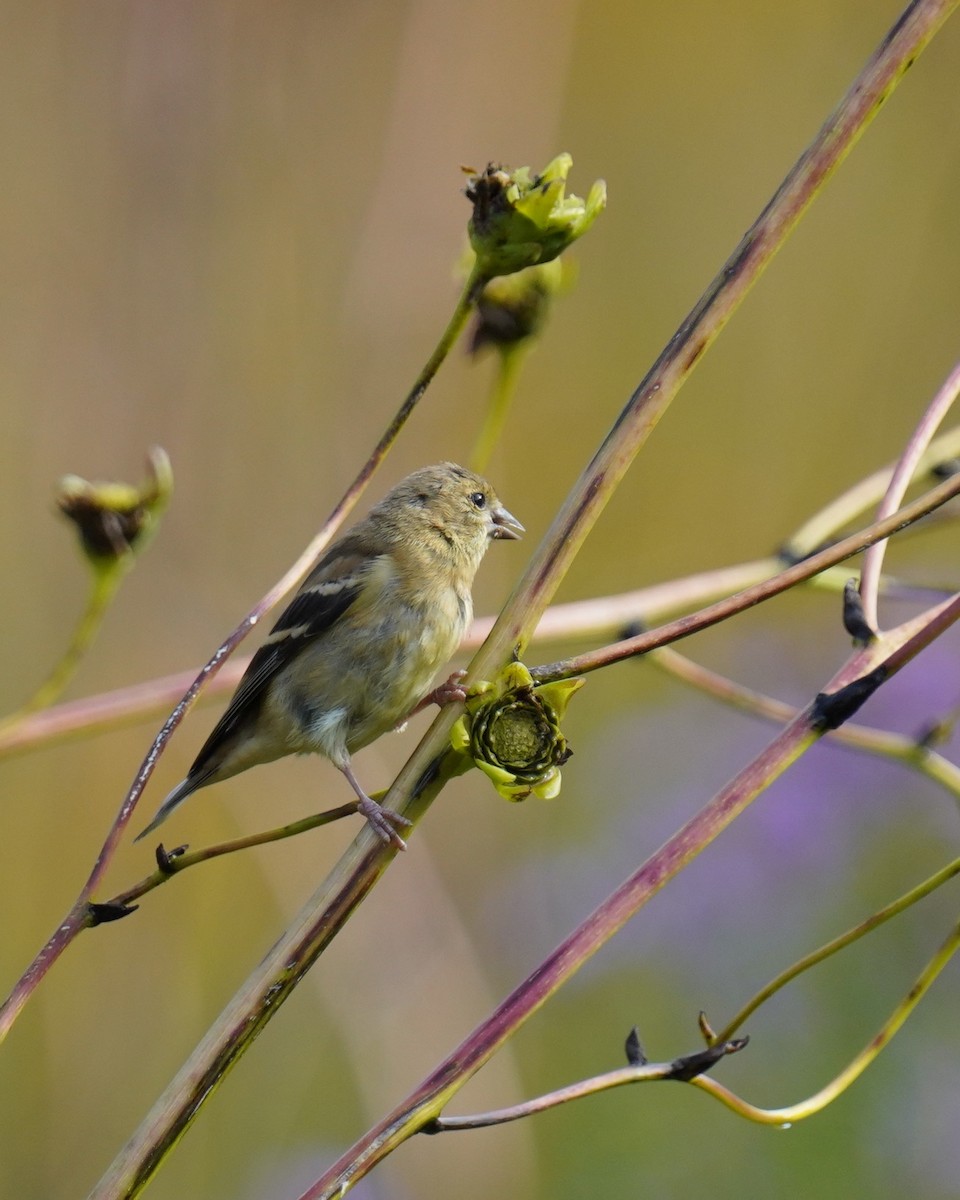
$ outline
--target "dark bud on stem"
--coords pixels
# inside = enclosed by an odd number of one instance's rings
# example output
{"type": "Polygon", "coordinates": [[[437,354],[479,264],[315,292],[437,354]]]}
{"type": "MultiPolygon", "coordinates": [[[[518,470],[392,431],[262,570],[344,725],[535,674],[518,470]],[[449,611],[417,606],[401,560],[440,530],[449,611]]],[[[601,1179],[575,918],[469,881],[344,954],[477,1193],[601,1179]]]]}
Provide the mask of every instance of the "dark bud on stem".
{"type": "Polygon", "coordinates": [[[157,518],[168,500],[172,489],[172,473],[168,456],[161,448],[153,448],[148,457],[148,478],[139,488],[123,483],[89,482],[75,475],[65,476],[60,482],[56,500],[60,510],[77,528],[85,555],[94,567],[100,568],[125,558],[132,552],[140,550],[155,526],[157,518]]]}
{"type": "Polygon", "coordinates": [[[876,637],[876,633],[868,623],[865,616],[862,599],[859,590],[859,584],[857,578],[852,578],[845,584],[843,596],[843,613],[842,617],[845,630],[853,639],[855,643],[862,647],[869,645],[876,637]]]}
{"type": "Polygon", "coordinates": [[[634,1026],[626,1038],[625,1047],[626,1058],[629,1066],[638,1067],[644,1066],[648,1061],[639,1036],[638,1028],[634,1026]]]}

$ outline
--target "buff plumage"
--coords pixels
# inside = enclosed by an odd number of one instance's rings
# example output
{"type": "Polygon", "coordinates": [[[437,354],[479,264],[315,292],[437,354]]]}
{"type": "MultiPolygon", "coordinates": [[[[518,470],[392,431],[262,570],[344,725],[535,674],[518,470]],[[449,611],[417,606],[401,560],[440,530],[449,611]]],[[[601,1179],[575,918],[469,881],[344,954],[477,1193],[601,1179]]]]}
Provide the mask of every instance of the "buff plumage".
{"type": "Polygon", "coordinates": [[[424,698],[439,669],[455,651],[472,617],[471,589],[477,569],[491,538],[518,538],[523,529],[484,480],[456,464],[446,463],[414,472],[391,490],[371,512],[324,554],[253,657],[229,705],[184,780],[174,788],[140,838],[150,833],[193,792],[257,765],[294,753],[319,753],[328,757],[350,782],[360,809],[382,839],[404,846],[396,828],[407,823],[372,800],[359,784],[351,765],[351,754],[401,723],[424,698]]]}

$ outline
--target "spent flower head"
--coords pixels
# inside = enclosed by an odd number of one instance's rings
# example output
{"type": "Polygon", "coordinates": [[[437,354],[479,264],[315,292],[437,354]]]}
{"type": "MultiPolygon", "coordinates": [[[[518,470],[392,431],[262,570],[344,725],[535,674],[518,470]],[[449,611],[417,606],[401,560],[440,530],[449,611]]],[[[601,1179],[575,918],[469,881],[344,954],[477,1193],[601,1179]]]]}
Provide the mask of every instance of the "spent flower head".
{"type": "Polygon", "coordinates": [[[139,487],[119,482],[90,482],[74,475],[66,475],[59,482],[56,499],[59,509],[77,528],[85,555],[95,570],[105,569],[143,549],[170,497],[173,481],[169,458],[163,448],[155,447],[149,451],[147,462],[148,477],[139,487]]]}
{"type": "Polygon", "coordinates": [[[566,179],[572,164],[571,156],[565,153],[558,156],[538,175],[533,175],[528,166],[511,171],[492,163],[471,178],[465,193],[473,205],[473,214],[468,226],[470,240],[477,257],[477,269],[486,278],[509,274],[554,259],[591,226],[606,204],[606,187],[602,179],[594,183],[585,201],[575,195],[565,196],[566,179]]]}
{"type": "Polygon", "coordinates": [[[457,751],[472,758],[475,764],[491,779],[500,795],[511,801],[521,801],[532,793],[543,799],[552,799],[559,793],[561,784],[560,768],[572,753],[559,726],[572,695],[586,681],[582,678],[536,685],[523,663],[511,663],[502,670],[494,682],[480,682],[472,688],[466,702],[466,712],[456,723],[451,732],[451,745],[457,751]]]}

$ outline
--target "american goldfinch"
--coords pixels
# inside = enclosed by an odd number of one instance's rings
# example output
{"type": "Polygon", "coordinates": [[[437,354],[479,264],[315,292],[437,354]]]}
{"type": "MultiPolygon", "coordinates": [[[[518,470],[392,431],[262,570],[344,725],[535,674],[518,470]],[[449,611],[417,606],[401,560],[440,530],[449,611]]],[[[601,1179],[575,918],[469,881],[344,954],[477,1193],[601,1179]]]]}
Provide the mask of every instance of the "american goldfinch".
{"type": "Polygon", "coordinates": [[[416,471],[393,488],[367,516],[325,552],[252,659],[230,703],[200,751],[186,778],[173,789],[138,840],[151,832],[193,792],[255,766],[291,754],[320,753],[329,758],[349,782],[358,799],[358,809],[382,839],[404,848],[396,828],[410,823],[366,795],[351,767],[351,754],[401,723],[421,703],[436,672],[456,649],[472,618],[471,586],[490,539],[519,537],[524,527],[503,507],[489,483],[459,465],[445,463],[416,471]]]}

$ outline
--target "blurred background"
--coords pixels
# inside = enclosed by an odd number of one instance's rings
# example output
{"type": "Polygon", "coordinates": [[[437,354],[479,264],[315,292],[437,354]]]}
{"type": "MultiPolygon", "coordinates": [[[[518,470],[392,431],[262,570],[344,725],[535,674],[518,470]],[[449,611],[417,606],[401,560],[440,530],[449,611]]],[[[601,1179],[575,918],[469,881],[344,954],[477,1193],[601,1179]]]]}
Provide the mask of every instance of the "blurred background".
{"type": "MultiPolygon", "coordinates": [[[[0,53],[0,121],[5,170],[0,219],[3,710],[15,709],[55,661],[82,609],[88,579],[71,531],[52,509],[59,476],[139,479],[147,446],[164,445],[177,475],[174,501],[69,692],[72,699],[197,665],[297,555],[354,475],[432,347],[452,307],[467,215],[460,164],[542,165],[563,149],[574,154],[571,192],[606,178],[610,208],[575,250],[580,275],[529,361],[491,478],[529,536],[492,548],[477,583],[477,613],[495,611],[626,398],[897,16],[899,0],[645,4],[370,2],[61,3],[7,7],[0,53]]],[[[151,1186],[151,1197],[291,1198],[422,1077],[605,896],[767,741],[772,731],[632,662],[591,676],[565,722],[574,753],[558,800],[507,806],[477,772],[453,784],[348,927],[216,1095],[151,1186]]],[[[893,457],[960,353],[960,25],[954,19],[920,59],[659,425],[565,581],[560,600],[620,592],[768,553],[832,496],[893,457]]],[[[960,819],[950,795],[895,765],[819,745],[581,972],[455,1100],[458,1114],[503,1105],[621,1063],[623,1038],[635,1022],[653,1060],[698,1049],[697,1010],[720,1025],[772,974],[925,877],[959,852],[960,819]]],[[[785,1133],[748,1125],[691,1088],[624,1089],[511,1127],[409,1143],[355,1191],[365,1197],[843,1197],[945,1199],[960,1194],[956,963],[876,1065],[827,1112],[785,1133]]],[[[0,1194],[25,1200],[83,1196],[223,1007],[356,833],[352,822],[195,869],[147,897],[134,918],[84,934],[41,986],[0,1054],[0,1194]]],[[[0,987],[5,993],[74,899],[158,722],[6,760],[0,769],[0,987]]],[[[787,1105],[820,1088],[873,1034],[956,918],[948,891],[795,984],[748,1023],[752,1046],[717,1074],[757,1104],[787,1105]]],[[[684,646],[697,659],[791,702],[810,699],[849,651],[836,597],[809,591],[772,602],[684,646]]],[[[282,762],[201,794],[179,812],[166,840],[199,846],[346,801],[343,780],[322,760],[282,762]]],[[[494,372],[457,348],[371,489],[374,498],[416,465],[469,454],[494,372]]],[[[955,633],[924,654],[861,712],[863,722],[913,733],[959,699],[955,633]]],[[[903,579],[957,584],[958,533],[950,527],[896,544],[887,563],[903,579]]],[[[204,705],[178,734],[143,801],[144,817],[185,772],[220,706],[204,705]]],[[[384,787],[415,744],[427,719],[359,756],[361,779],[384,787]]],[[[107,880],[112,895],[151,870],[151,848],[127,842],[107,880]]],[[[586,646],[536,645],[531,663],[586,646]]],[[[914,610],[885,605],[887,625],[914,610]]]]}

